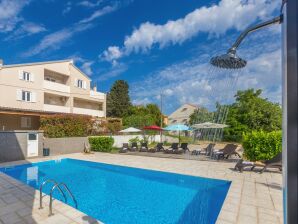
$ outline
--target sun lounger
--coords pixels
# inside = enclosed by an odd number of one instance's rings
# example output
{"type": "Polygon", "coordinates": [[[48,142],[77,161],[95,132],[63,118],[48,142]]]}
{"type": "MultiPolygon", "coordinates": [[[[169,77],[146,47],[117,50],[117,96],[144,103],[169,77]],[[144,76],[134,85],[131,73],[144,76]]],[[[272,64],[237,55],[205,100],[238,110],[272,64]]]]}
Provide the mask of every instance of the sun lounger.
{"type": "Polygon", "coordinates": [[[178,145],[179,147],[179,143],[172,143],[171,147],[167,149],[164,150],[164,153],[174,153],[179,150],[178,145]]]}
{"type": "Polygon", "coordinates": [[[188,147],[188,143],[181,143],[180,148],[181,149],[182,149],[185,154],[186,151],[190,151],[188,147]]]}
{"type": "Polygon", "coordinates": [[[246,167],[250,167],[252,169],[253,166],[254,168],[255,164],[256,163],[249,161],[245,161],[242,159],[240,159],[237,163],[234,168],[234,170],[239,170],[237,171],[243,172],[243,169],[246,167]]]}
{"type": "Polygon", "coordinates": [[[123,143],[123,145],[121,149],[120,148],[119,153],[125,153],[129,150],[129,146],[128,143],[123,143]]]}
{"type": "Polygon", "coordinates": [[[281,152],[276,155],[276,156],[269,160],[265,161],[262,163],[255,163],[251,170],[252,170],[256,167],[258,166],[262,166],[263,167],[261,171],[259,172],[262,173],[268,168],[278,168],[281,172],[282,168],[282,154],[281,152]]]}
{"type": "Polygon", "coordinates": [[[233,155],[237,155],[240,159],[241,158],[240,154],[237,152],[236,151],[236,150],[238,146],[234,144],[227,144],[224,148],[220,150],[214,151],[213,152],[211,156],[217,159],[227,159],[231,156],[233,155]]]}
{"type": "Polygon", "coordinates": [[[141,143],[141,146],[139,151],[142,152],[147,152],[148,150],[148,146],[146,142],[145,143],[141,143]]]}
{"type": "Polygon", "coordinates": [[[201,150],[196,150],[200,153],[197,154],[204,154],[208,156],[210,156],[211,155],[215,145],[215,143],[209,143],[206,148],[204,148],[201,150]]]}
{"type": "Polygon", "coordinates": [[[138,147],[137,142],[132,142],[131,146],[130,151],[138,151],[138,147]]]}
{"type": "Polygon", "coordinates": [[[151,148],[147,151],[152,152],[154,153],[155,152],[163,151],[164,150],[163,145],[163,143],[157,143],[157,144],[155,148],[151,148]]]}

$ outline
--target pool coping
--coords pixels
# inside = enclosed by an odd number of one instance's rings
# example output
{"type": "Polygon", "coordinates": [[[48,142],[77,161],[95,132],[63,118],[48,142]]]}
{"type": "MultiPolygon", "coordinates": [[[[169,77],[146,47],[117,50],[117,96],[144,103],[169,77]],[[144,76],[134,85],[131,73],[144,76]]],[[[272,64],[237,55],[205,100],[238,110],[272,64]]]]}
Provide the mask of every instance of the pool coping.
{"type": "MultiPolygon", "coordinates": [[[[207,161],[188,161],[179,159],[168,158],[144,157],[138,156],[138,158],[132,155],[123,156],[115,154],[100,153],[88,154],[77,153],[72,154],[31,159],[27,161],[10,162],[0,164],[0,167],[12,165],[19,165],[34,162],[38,162],[62,158],[70,158],[88,161],[105,163],[113,165],[117,165],[174,173],[231,181],[231,184],[223,205],[217,219],[217,224],[248,223],[268,223],[272,224],[276,223],[281,224],[283,223],[282,201],[281,196],[282,192],[280,188],[281,186],[281,173],[267,172],[263,174],[259,174],[254,172],[249,172],[239,173],[231,170],[235,163],[211,163],[207,161]],[[182,164],[192,165],[193,169],[187,167],[183,168],[182,164]],[[203,168],[203,172],[199,171],[203,168]],[[196,167],[197,164],[200,169],[196,167]]],[[[55,201],[55,203],[59,203],[59,212],[61,216],[65,216],[63,209],[75,210],[74,213],[79,212],[81,219],[88,217],[87,215],[61,202],[55,201]],[[60,210],[60,207],[67,207],[60,210]]],[[[34,198],[39,202],[39,191],[34,189],[34,198]]],[[[27,188],[32,188],[4,174],[1,174],[11,178],[20,186],[24,185],[27,188]]],[[[93,219],[94,223],[102,223],[98,220],[93,219]]],[[[77,223],[83,223],[76,220],[70,219],[77,223]]],[[[93,222],[84,222],[88,224],[93,222]]],[[[56,204],[53,209],[57,208],[56,204]]]]}

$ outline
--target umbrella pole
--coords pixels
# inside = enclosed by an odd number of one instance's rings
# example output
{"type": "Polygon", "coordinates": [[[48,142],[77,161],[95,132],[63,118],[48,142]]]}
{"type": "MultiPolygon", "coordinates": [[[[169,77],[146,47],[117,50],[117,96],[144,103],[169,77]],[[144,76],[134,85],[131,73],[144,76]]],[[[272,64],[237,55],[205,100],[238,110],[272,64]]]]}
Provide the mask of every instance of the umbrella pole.
{"type": "Polygon", "coordinates": [[[179,131],[179,138],[178,136],[179,141],[178,141],[180,145],[180,129],[179,131]]]}

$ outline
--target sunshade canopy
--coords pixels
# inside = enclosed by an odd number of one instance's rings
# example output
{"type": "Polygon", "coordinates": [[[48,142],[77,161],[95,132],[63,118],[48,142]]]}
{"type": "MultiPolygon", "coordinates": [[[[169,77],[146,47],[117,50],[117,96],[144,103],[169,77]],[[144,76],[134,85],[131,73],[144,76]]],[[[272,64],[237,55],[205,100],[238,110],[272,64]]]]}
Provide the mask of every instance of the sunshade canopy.
{"type": "Polygon", "coordinates": [[[142,129],[146,130],[150,130],[161,131],[163,130],[161,127],[154,125],[150,126],[146,126],[142,129]]]}
{"type": "Polygon", "coordinates": [[[221,124],[209,122],[203,122],[205,123],[201,123],[192,125],[193,128],[198,129],[206,129],[210,128],[208,129],[219,128],[225,128],[229,126],[225,124],[221,124]]]}
{"type": "Polygon", "coordinates": [[[164,129],[164,130],[171,131],[187,131],[192,129],[186,125],[180,124],[173,124],[175,125],[171,125],[165,128],[164,129]]]}
{"type": "Polygon", "coordinates": [[[141,132],[141,130],[133,127],[128,127],[130,128],[127,128],[123,130],[119,131],[122,133],[130,133],[137,132],[141,132]]]}

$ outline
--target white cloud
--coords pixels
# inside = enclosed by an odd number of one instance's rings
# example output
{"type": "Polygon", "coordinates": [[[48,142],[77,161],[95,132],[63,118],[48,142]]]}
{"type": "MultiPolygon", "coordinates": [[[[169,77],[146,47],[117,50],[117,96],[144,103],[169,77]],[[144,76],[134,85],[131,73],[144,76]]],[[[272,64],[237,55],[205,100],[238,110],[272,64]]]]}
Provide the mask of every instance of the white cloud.
{"type": "MultiPolygon", "coordinates": [[[[213,5],[209,7],[202,7],[193,11],[182,18],[175,20],[170,20],[165,24],[161,25],[148,22],[142,23],[139,28],[134,30],[131,35],[125,38],[123,46],[121,48],[123,52],[122,55],[127,55],[133,52],[137,53],[142,52],[146,52],[156,45],[161,48],[173,44],[180,44],[201,32],[209,33],[211,35],[215,35],[217,36],[223,34],[230,29],[242,30],[252,23],[258,20],[264,20],[274,12],[281,3],[277,1],[259,0],[255,1],[247,0],[221,0],[217,5],[213,5]]],[[[112,56],[108,56],[105,58],[113,58],[112,56]]]]}
{"type": "Polygon", "coordinates": [[[15,26],[21,21],[23,20],[19,15],[22,10],[30,1],[20,0],[1,0],[0,3],[0,32],[8,32],[14,30],[15,26]]]}
{"type": "Polygon", "coordinates": [[[23,22],[13,33],[7,36],[8,37],[4,39],[7,41],[8,40],[15,40],[19,39],[39,33],[47,31],[47,30],[43,25],[30,22],[23,22]]]}
{"type": "Polygon", "coordinates": [[[103,0],[99,0],[95,2],[84,0],[85,1],[78,2],[77,5],[86,7],[91,8],[98,6],[103,2],[103,0]]]}
{"type": "Polygon", "coordinates": [[[86,18],[79,21],[79,23],[87,23],[92,21],[97,18],[112,12],[116,10],[119,7],[116,5],[112,5],[114,6],[105,6],[104,8],[96,10],[93,14],[86,18]]]}
{"type": "Polygon", "coordinates": [[[114,46],[109,46],[111,47],[107,47],[109,48],[103,52],[101,56],[100,54],[100,58],[106,61],[108,61],[112,62],[113,65],[116,65],[117,63],[117,61],[116,60],[122,56],[122,51],[118,48],[120,47],[114,46]]]}
{"type": "Polygon", "coordinates": [[[86,18],[81,20],[78,22],[67,28],[62,29],[47,35],[43,37],[41,41],[30,49],[23,53],[23,56],[28,57],[26,56],[31,56],[39,54],[47,50],[56,50],[60,48],[66,41],[70,39],[76,34],[91,28],[95,24],[92,24],[92,21],[104,15],[112,12],[116,10],[117,6],[107,6],[99,10],[96,10],[92,15],[86,18]]]}
{"type": "Polygon", "coordinates": [[[91,66],[95,63],[91,61],[86,61],[88,62],[84,62],[81,67],[84,72],[89,76],[91,76],[93,73],[91,66]]]}
{"type": "Polygon", "coordinates": [[[95,80],[100,81],[104,81],[108,79],[114,78],[120,75],[125,72],[128,68],[127,65],[118,63],[118,64],[114,66],[108,71],[99,75],[99,77],[95,80]]]}
{"type": "Polygon", "coordinates": [[[71,11],[72,7],[72,2],[68,1],[65,6],[65,7],[62,12],[63,15],[65,15],[71,11]]]}

